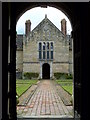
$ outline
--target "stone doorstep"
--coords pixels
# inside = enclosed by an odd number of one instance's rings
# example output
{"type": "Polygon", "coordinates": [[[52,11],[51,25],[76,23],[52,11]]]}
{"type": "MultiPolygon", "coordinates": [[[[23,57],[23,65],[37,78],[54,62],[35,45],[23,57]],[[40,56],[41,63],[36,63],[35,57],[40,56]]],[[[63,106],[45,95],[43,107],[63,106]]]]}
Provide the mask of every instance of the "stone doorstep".
{"type": "Polygon", "coordinates": [[[69,119],[67,120],[72,120],[73,118],[73,116],[69,115],[59,115],[61,116],[57,115],[42,115],[38,116],[27,116],[19,117],[18,115],[17,119],[18,117],[18,120],[21,118],[21,119],[25,118],[26,119],[27,118],[32,119],[30,118],[34,119],[37,118],[39,120],[39,118],[43,118],[43,120],[46,119],[50,118],[54,119],[52,118],[56,118],[60,119],[61,117],[61,120],[64,118],[69,119]]]}
{"type": "MultiPolygon", "coordinates": [[[[36,84],[31,86],[28,90],[31,89],[30,94],[25,98],[23,98],[25,99],[16,106],[26,106],[32,96],[36,90],[38,86],[38,85],[40,82],[39,80],[36,84]]],[[[26,94],[27,90],[26,92],[22,95],[26,94]]],[[[21,95],[21,97],[22,97],[22,96],[21,95]]]]}

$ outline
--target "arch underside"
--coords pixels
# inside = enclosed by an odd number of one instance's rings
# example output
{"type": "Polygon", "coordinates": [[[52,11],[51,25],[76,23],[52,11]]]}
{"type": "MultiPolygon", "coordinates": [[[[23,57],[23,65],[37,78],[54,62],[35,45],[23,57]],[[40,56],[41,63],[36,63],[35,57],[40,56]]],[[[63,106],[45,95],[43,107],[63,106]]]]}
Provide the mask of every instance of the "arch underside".
{"type": "Polygon", "coordinates": [[[46,7],[50,5],[50,6],[55,7],[60,9],[60,8],[68,14],[68,15],[71,20],[73,30],[74,46],[74,89],[74,94],[75,98],[74,103],[74,111],[77,111],[78,115],[79,113],[83,119],[87,119],[89,115],[87,117],[88,99],[88,93],[88,84],[88,66],[89,60],[88,58],[89,52],[87,49],[89,46],[87,35],[88,31],[88,19],[87,21],[88,15],[88,4],[84,3],[55,3],[51,2],[47,3],[33,3],[35,2],[29,3],[16,3],[16,4],[12,2],[11,4],[7,3],[3,4],[2,8],[3,14],[2,18],[3,22],[3,30],[2,28],[3,36],[3,67],[4,65],[5,69],[3,69],[3,80],[2,87],[3,92],[2,105],[4,109],[2,109],[3,116],[2,114],[3,120],[8,118],[9,116],[11,120],[16,118],[16,103],[15,105],[16,99],[16,88],[15,83],[16,85],[16,80],[15,76],[16,76],[15,72],[16,70],[15,65],[16,57],[15,59],[16,51],[16,43],[15,45],[16,37],[16,31],[15,26],[16,28],[16,22],[25,11],[36,6],[44,6],[46,7]],[[9,59],[8,64],[9,64],[8,67],[9,77],[7,77],[7,59],[9,59]],[[7,57],[6,52],[7,50],[10,55],[10,56],[7,57]],[[8,93],[8,89],[7,84],[8,84],[10,90],[8,93]],[[10,51],[8,51],[8,47],[10,47],[10,51]],[[9,37],[7,36],[11,36],[10,37],[9,41],[8,39],[9,37]],[[8,98],[10,102],[8,103],[8,98]],[[85,13],[86,14],[81,14],[81,13],[85,13]],[[11,28],[8,27],[11,25],[11,28]],[[81,86],[82,84],[82,88],[81,90],[81,86]],[[84,106],[81,107],[81,104],[82,105],[84,106]],[[9,19],[10,23],[8,22],[9,19]],[[9,79],[9,84],[8,82],[9,79]],[[8,112],[9,109],[9,114],[8,112]],[[82,100],[81,98],[82,96],[82,100]]]}

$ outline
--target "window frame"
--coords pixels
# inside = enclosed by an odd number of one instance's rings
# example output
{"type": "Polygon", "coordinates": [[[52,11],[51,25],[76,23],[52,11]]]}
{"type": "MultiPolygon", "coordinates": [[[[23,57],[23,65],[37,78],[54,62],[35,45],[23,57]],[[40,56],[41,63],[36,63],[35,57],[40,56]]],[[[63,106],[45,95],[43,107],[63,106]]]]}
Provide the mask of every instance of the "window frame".
{"type": "Polygon", "coordinates": [[[54,42],[52,41],[39,41],[38,44],[38,52],[39,52],[38,56],[39,60],[53,60],[54,56],[53,58],[54,54],[53,56],[54,52],[53,53],[54,49],[54,42]],[[41,48],[40,46],[41,44],[41,48]],[[51,47],[52,45],[52,49],[51,47]],[[41,53],[40,54],[40,52],[41,52],[41,53]]]}

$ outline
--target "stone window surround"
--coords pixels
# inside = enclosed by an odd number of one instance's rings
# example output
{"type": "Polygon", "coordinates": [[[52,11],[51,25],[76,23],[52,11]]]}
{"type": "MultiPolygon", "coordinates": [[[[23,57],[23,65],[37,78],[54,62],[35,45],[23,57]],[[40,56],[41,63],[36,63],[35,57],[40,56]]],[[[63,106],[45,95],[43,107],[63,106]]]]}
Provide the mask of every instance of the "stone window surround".
{"type": "MultiPolygon", "coordinates": [[[[40,50],[42,54],[42,59],[39,59],[39,57],[38,58],[39,60],[53,60],[53,59],[51,59],[51,51],[54,51],[54,41],[40,41],[38,42],[38,53],[39,53],[40,50]],[[47,45],[47,43],[49,43],[49,49],[48,49],[45,47],[45,50],[43,50],[43,44],[45,42],[46,45],[47,45]],[[43,51],[45,51],[45,59],[43,59],[43,51]],[[49,51],[49,59],[47,59],[47,51],[49,51]],[[39,49],[39,43],[41,43],[41,50],[39,49]],[[51,48],[51,43],[53,43],[53,49],[50,49],[51,48]]],[[[38,54],[39,55],[39,54],[38,54]]]]}

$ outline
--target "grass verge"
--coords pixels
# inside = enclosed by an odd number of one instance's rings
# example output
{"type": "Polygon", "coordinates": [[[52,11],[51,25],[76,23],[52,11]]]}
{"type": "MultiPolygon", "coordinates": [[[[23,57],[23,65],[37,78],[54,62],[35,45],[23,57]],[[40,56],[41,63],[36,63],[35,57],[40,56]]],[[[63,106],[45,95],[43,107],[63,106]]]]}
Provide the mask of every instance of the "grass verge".
{"type": "Polygon", "coordinates": [[[34,84],[36,84],[38,80],[16,80],[16,91],[19,97],[30,87],[34,84]]]}
{"type": "Polygon", "coordinates": [[[56,82],[62,86],[62,88],[70,94],[72,95],[73,91],[73,80],[72,79],[66,80],[68,79],[64,80],[56,80],[56,82]]]}

